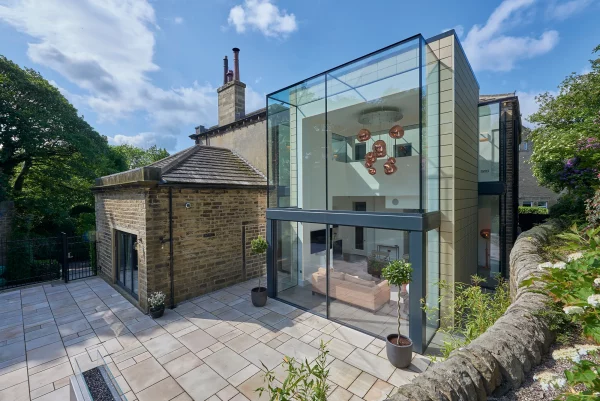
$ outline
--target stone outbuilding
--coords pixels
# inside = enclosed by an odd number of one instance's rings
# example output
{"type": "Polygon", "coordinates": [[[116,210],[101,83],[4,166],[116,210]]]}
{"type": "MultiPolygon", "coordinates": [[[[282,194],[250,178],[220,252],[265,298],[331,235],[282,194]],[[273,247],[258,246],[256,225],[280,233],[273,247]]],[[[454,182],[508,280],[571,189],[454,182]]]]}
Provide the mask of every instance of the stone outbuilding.
{"type": "Polygon", "coordinates": [[[265,274],[265,257],[250,254],[250,241],[260,235],[265,237],[266,183],[265,176],[232,150],[210,146],[196,145],[148,166],[96,179],[94,190],[95,198],[99,273],[145,310],[150,292],[163,291],[167,296],[167,305],[173,304],[265,274]]]}

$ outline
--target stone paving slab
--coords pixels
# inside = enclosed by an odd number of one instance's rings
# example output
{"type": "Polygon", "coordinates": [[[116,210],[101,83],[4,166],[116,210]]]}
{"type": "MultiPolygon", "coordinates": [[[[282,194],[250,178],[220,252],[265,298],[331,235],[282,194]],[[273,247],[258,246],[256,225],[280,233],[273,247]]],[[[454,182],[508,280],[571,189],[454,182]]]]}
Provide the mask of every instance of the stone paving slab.
{"type": "Polygon", "coordinates": [[[255,285],[254,280],[223,289],[185,302],[158,319],[153,319],[138,310],[113,288],[99,277],[62,284],[48,284],[0,293],[0,401],[63,401],[68,399],[69,377],[82,369],[88,369],[99,364],[101,354],[129,401],[186,401],[195,400],[226,401],[263,400],[254,390],[264,385],[264,368],[274,370],[277,382],[284,380],[286,373],[282,363],[285,355],[299,359],[315,360],[321,341],[329,342],[330,400],[381,400],[397,387],[406,383],[429,366],[428,358],[416,355],[409,370],[394,369],[385,358],[385,342],[270,298],[265,308],[255,308],[250,301],[249,290],[255,285]]]}

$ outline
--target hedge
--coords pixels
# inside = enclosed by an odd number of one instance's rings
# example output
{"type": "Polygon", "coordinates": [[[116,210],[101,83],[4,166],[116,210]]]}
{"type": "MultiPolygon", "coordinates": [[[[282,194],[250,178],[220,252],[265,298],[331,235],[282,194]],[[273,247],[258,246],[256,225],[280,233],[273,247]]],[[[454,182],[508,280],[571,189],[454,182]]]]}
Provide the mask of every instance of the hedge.
{"type": "Polygon", "coordinates": [[[537,207],[519,206],[518,210],[519,214],[531,214],[544,215],[548,215],[550,211],[546,208],[542,207],[537,207]]]}

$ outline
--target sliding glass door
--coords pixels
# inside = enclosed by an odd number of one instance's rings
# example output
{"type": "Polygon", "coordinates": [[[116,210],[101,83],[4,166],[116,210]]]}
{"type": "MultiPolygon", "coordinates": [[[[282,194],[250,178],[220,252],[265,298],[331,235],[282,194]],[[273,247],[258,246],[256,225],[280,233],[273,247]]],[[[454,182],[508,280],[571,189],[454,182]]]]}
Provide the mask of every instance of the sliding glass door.
{"type": "Polygon", "coordinates": [[[117,283],[136,298],[138,293],[138,268],[137,245],[137,236],[133,234],[117,231],[117,264],[116,269],[117,283]]]}

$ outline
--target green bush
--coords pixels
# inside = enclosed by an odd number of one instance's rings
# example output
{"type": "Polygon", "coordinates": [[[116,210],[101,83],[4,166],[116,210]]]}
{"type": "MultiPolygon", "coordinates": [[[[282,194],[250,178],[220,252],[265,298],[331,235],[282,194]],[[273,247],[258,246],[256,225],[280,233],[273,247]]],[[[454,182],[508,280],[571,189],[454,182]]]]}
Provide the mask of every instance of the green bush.
{"type": "MultiPolygon", "coordinates": [[[[474,274],[471,278],[471,284],[461,283],[455,283],[454,289],[445,281],[438,283],[442,293],[446,293],[450,303],[448,307],[450,315],[453,316],[453,323],[439,328],[440,333],[446,334],[441,351],[443,358],[447,358],[453,350],[463,347],[471,342],[486,331],[490,327],[502,316],[511,303],[509,283],[500,276],[496,277],[497,285],[495,291],[486,290],[480,285],[486,280],[474,274]]],[[[440,305],[442,300],[440,297],[440,305]]]]}
{"type": "Polygon", "coordinates": [[[597,189],[593,197],[587,200],[586,201],[586,220],[592,227],[596,227],[600,226],[600,189],[597,189]]]}
{"type": "Polygon", "coordinates": [[[267,251],[268,247],[268,245],[265,239],[260,236],[256,237],[258,238],[252,240],[251,243],[251,247],[252,253],[258,255],[263,254],[267,251]]]}
{"type": "Polygon", "coordinates": [[[569,224],[576,224],[580,225],[585,222],[585,200],[587,199],[575,195],[565,194],[559,198],[557,203],[550,207],[550,218],[563,219],[571,222],[569,224]]]}
{"type": "MultiPolygon", "coordinates": [[[[535,286],[535,291],[547,294],[564,313],[563,319],[569,320],[571,324],[580,327],[583,335],[600,346],[600,227],[589,229],[579,232],[575,225],[569,232],[558,235],[566,241],[572,250],[576,250],[580,252],[577,256],[572,256],[565,262],[551,263],[547,262],[537,266],[545,272],[539,277],[533,277],[523,282],[523,286],[535,286]]],[[[566,391],[561,395],[560,400],[575,401],[597,399],[594,395],[600,392],[600,359],[598,355],[590,354],[590,360],[574,359],[575,364],[572,369],[565,371],[568,387],[566,391]]]]}
{"type": "Polygon", "coordinates": [[[537,207],[519,206],[518,209],[518,213],[521,214],[529,214],[544,215],[548,215],[550,211],[546,208],[542,207],[537,207]]]}

